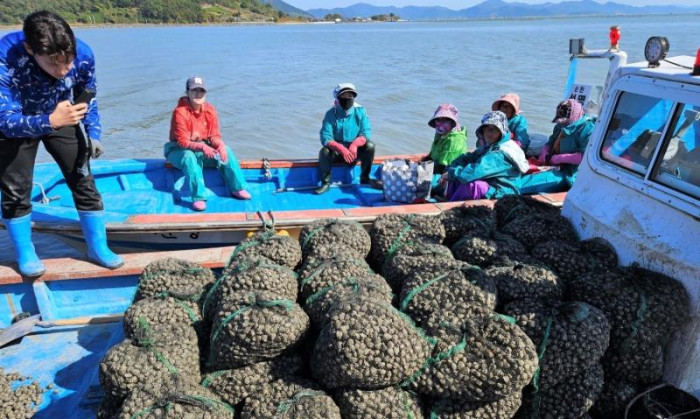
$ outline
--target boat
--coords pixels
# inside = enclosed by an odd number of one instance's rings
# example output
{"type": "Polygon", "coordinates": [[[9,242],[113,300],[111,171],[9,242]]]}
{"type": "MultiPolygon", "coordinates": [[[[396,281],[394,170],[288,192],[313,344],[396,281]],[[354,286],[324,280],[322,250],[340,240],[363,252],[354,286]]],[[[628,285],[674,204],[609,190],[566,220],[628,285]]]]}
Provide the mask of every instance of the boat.
{"type": "MultiPolygon", "coordinates": [[[[692,301],[692,320],[675,335],[667,349],[663,379],[695,396],[700,396],[700,255],[695,244],[700,233],[700,183],[696,160],[674,160],[687,165],[690,175],[669,170],[668,150],[685,122],[698,114],[684,111],[700,109],[700,50],[697,57],[675,56],[670,61],[695,69],[694,74],[667,62],[644,62],[621,66],[608,81],[603,97],[600,119],[584,157],[576,184],[568,194],[541,194],[537,199],[563,205],[562,213],[571,221],[582,238],[602,237],[613,243],[623,265],[634,261],[646,268],[669,275],[683,283],[692,301]],[[608,145],[618,125],[626,94],[640,94],[671,103],[656,137],[630,130],[615,137],[615,143],[626,149],[652,148],[643,165],[608,145]],[[640,137],[645,144],[635,145],[640,137]]],[[[222,267],[233,247],[204,247],[187,250],[126,254],[124,267],[112,271],[75,259],[46,260],[47,274],[32,281],[21,278],[12,267],[0,267],[0,329],[8,328],[20,313],[41,317],[41,324],[19,342],[0,348],[0,367],[38,381],[45,394],[35,418],[93,418],[102,395],[97,378],[97,366],[104,353],[123,338],[120,319],[135,293],[138,276],[148,262],[167,256],[184,258],[212,268],[222,267]]],[[[317,180],[312,162],[245,163],[244,167],[272,197],[267,201],[229,201],[239,209],[228,213],[214,205],[212,213],[194,214],[177,204],[175,172],[161,161],[127,161],[121,167],[109,162],[95,165],[96,177],[113,184],[114,198],[105,190],[106,203],[153,181],[175,211],[160,218],[155,207],[150,215],[110,212],[110,233],[157,234],[190,230],[192,223],[211,223],[239,233],[253,231],[272,221],[262,204],[293,202],[300,207],[295,211],[273,210],[276,228],[292,228],[307,220],[328,216],[367,222],[378,215],[387,212],[432,214],[462,203],[435,203],[408,205],[371,205],[380,202],[379,192],[357,184],[357,169],[334,168],[334,181],[345,182],[327,194],[337,207],[312,208],[308,198],[317,180]],[[294,167],[305,169],[290,175],[294,167]]],[[[58,225],[53,232],[68,235],[77,218],[58,178],[47,175],[35,192],[35,202],[44,197],[47,202],[35,206],[37,229],[48,232],[52,221],[58,225]],[[59,208],[54,214],[41,209],[59,208]]],[[[472,201],[465,205],[493,205],[493,201],[472,201]]],[[[137,201],[134,197],[121,199],[125,208],[137,201]]],[[[637,116],[632,122],[633,127],[646,119],[637,116]]],[[[209,179],[216,192],[215,179],[209,179]]]]}
{"type": "MultiPolygon", "coordinates": [[[[457,204],[432,202],[417,204],[399,204],[386,201],[382,191],[359,183],[359,167],[337,166],[332,168],[332,187],[326,194],[316,195],[312,192],[319,183],[317,167],[319,162],[312,160],[276,160],[242,161],[241,166],[253,198],[248,201],[237,200],[230,197],[216,169],[205,169],[205,180],[209,194],[206,212],[196,212],[191,209],[182,172],[160,159],[146,160],[128,160],[94,161],[92,171],[106,210],[108,238],[111,247],[118,252],[189,249],[240,243],[249,233],[271,224],[294,235],[304,225],[318,218],[335,218],[369,224],[379,215],[391,213],[413,213],[436,214],[457,204]]],[[[71,194],[55,162],[36,165],[32,197],[33,211],[32,218],[34,231],[55,234],[63,241],[77,248],[85,247],[77,211],[75,210],[71,194]]],[[[419,159],[422,155],[385,156],[376,160],[372,170],[373,176],[379,176],[382,161],[399,158],[413,160],[419,159]]],[[[557,195],[543,194],[543,200],[561,204],[557,195]]]]}

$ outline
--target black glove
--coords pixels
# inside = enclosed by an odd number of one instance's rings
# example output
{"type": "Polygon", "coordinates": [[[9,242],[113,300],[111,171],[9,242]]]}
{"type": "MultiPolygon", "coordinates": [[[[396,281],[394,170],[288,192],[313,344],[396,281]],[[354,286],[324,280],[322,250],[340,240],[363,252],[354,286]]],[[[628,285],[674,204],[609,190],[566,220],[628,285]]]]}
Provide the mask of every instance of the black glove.
{"type": "Polygon", "coordinates": [[[100,157],[103,153],[104,152],[103,147],[100,140],[96,140],[92,139],[90,141],[90,156],[95,159],[100,157]]]}

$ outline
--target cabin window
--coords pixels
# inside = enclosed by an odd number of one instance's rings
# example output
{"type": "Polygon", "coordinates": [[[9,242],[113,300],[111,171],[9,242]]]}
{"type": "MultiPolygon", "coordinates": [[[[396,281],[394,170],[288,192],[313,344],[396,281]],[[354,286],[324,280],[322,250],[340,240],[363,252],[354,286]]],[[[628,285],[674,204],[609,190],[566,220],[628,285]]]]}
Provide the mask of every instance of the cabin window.
{"type": "Polygon", "coordinates": [[[660,158],[652,177],[654,181],[700,199],[700,147],[700,107],[682,103],[674,116],[671,128],[659,154],[660,158]]]}
{"type": "Polygon", "coordinates": [[[674,104],[672,101],[662,99],[629,92],[623,92],[619,99],[613,116],[608,126],[605,136],[601,153],[603,159],[630,170],[642,176],[646,173],[663,132],[674,104]]]}

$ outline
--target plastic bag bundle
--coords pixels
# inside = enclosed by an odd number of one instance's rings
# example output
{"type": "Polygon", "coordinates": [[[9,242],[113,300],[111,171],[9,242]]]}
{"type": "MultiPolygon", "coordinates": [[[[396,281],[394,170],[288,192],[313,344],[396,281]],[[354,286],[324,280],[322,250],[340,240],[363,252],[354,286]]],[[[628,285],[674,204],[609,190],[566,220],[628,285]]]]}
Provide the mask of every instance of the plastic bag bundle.
{"type": "Polygon", "coordinates": [[[422,406],[419,396],[395,386],[377,390],[361,390],[349,389],[341,390],[336,393],[335,398],[340,409],[341,416],[345,419],[383,418],[400,419],[410,418],[421,419],[424,417],[422,413],[422,406]]]}
{"type": "Polygon", "coordinates": [[[385,259],[409,244],[422,243],[441,244],[445,237],[445,229],[438,217],[414,214],[388,214],[377,217],[374,221],[370,230],[370,234],[372,245],[369,258],[373,267],[380,271],[385,259]]]}
{"type": "Polygon", "coordinates": [[[241,293],[265,293],[273,295],[278,298],[296,301],[298,294],[298,282],[296,273],[289,268],[277,264],[266,258],[251,258],[240,261],[226,270],[207,291],[203,300],[203,311],[206,318],[211,320],[216,310],[221,302],[241,293]]]}
{"type": "Polygon", "coordinates": [[[203,378],[202,385],[209,389],[227,403],[234,406],[238,404],[248,397],[259,391],[266,385],[283,378],[288,378],[300,373],[305,363],[301,356],[294,354],[280,356],[272,360],[253,364],[230,370],[221,370],[213,372],[203,378]]]}
{"type": "Polygon", "coordinates": [[[517,323],[530,338],[538,349],[539,361],[538,384],[541,389],[547,389],[563,381],[588,369],[593,365],[599,363],[609,344],[610,326],[602,311],[584,302],[550,303],[533,300],[519,300],[505,306],[504,312],[515,318],[517,323]],[[534,316],[538,318],[534,323],[530,318],[534,316]],[[536,328],[530,326],[534,324],[536,328]]]}
{"type": "Polygon", "coordinates": [[[434,313],[447,313],[455,307],[465,305],[479,305],[492,310],[496,308],[497,288],[494,280],[486,275],[484,271],[479,268],[463,264],[461,268],[441,273],[427,273],[426,277],[417,274],[407,280],[402,289],[399,299],[400,303],[399,308],[410,316],[418,325],[423,326],[428,318],[434,313]]]}
{"type": "Polygon", "coordinates": [[[313,376],[328,389],[346,388],[363,389],[379,389],[397,384],[409,377],[413,372],[419,368],[430,353],[431,345],[419,329],[408,319],[391,306],[371,301],[364,300],[360,302],[350,301],[341,301],[333,310],[333,315],[320,333],[312,355],[311,368],[313,376]]]}
{"type": "Polygon", "coordinates": [[[341,301],[351,299],[354,301],[370,300],[389,305],[391,305],[393,297],[392,290],[383,278],[377,275],[358,277],[351,277],[338,284],[322,289],[308,298],[304,304],[304,309],[309,316],[311,323],[315,326],[319,328],[323,327],[327,322],[332,314],[333,310],[341,301]]]}
{"type": "Polygon", "coordinates": [[[517,392],[509,396],[494,401],[486,402],[472,402],[464,400],[452,399],[443,399],[437,402],[431,409],[431,418],[450,419],[471,419],[475,418],[486,419],[493,419],[512,418],[518,410],[521,405],[521,393],[517,392]]]}
{"type": "Polygon", "coordinates": [[[305,335],[309,326],[309,318],[299,305],[294,302],[265,293],[251,294],[246,293],[222,302],[217,310],[213,321],[209,355],[206,366],[211,369],[230,369],[275,358],[298,343],[305,335]]]}
{"type": "Polygon", "coordinates": [[[150,297],[170,296],[182,300],[195,301],[199,302],[202,297],[205,288],[214,281],[214,275],[212,271],[195,263],[175,258],[166,258],[149,263],[144,269],[140,277],[138,288],[134,301],[150,297]]]}
{"type": "Polygon", "coordinates": [[[433,318],[429,320],[426,332],[438,341],[430,358],[404,383],[420,394],[433,397],[456,399],[473,402],[486,402],[495,401],[508,397],[521,390],[530,382],[537,368],[537,355],[533,344],[524,332],[517,327],[511,319],[479,307],[473,306],[469,315],[458,317],[452,314],[433,318]]]}
{"type": "Polygon", "coordinates": [[[442,212],[439,218],[445,229],[446,235],[444,242],[445,246],[451,246],[465,235],[488,236],[495,230],[495,226],[493,218],[492,209],[485,206],[458,206],[442,212]]]}
{"type": "Polygon", "coordinates": [[[297,378],[287,378],[278,380],[264,387],[259,391],[246,398],[241,413],[241,419],[293,418],[298,419],[340,419],[341,417],[339,409],[331,397],[322,391],[316,383],[308,380],[297,378]]]}
{"type": "Polygon", "coordinates": [[[329,258],[323,259],[313,257],[306,259],[298,271],[299,275],[300,291],[300,295],[301,301],[304,301],[314,294],[325,288],[341,283],[345,280],[352,277],[360,277],[374,274],[374,272],[363,258],[358,259],[344,251],[329,258]]]}
{"type": "Polygon", "coordinates": [[[432,272],[438,265],[443,269],[451,267],[455,268],[462,265],[455,260],[449,248],[439,244],[432,244],[416,243],[414,244],[408,244],[397,251],[390,257],[387,257],[382,267],[382,274],[393,289],[399,291],[407,278],[418,273],[425,272],[432,272]]]}
{"type": "Polygon", "coordinates": [[[494,267],[487,270],[486,274],[494,280],[498,290],[499,304],[504,304],[515,300],[528,299],[550,299],[559,300],[563,298],[564,288],[562,283],[554,272],[547,268],[525,264],[515,264],[517,265],[502,267],[494,267]]]}
{"type": "Polygon", "coordinates": [[[508,235],[497,233],[490,235],[476,235],[468,234],[459,239],[451,248],[453,254],[456,259],[484,268],[488,267],[498,262],[501,258],[508,257],[517,257],[527,253],[524,245],[508,235]]]}
{"type": "Polygon", "coordinates": [[[183,324],[159,325],[152,326],[142,317],[134,330],[134,337],[121,342],[110,349],[102,360],[99,366],[99,377],[101,385],[107,397],[115,401],[121,401],[139,387],[150,386],[170,380],[172,375],[181,375],[197,382],[200,378],[200,355],[195,331],[191,326],[183,324]]]}
{"type": "Polygon", "coordinates": [[[301,248],[297,240],[289,236],[276,234],[272,231],[259,232],[245,239],[234,249],[228,263],[228,266],[234,266],[246,259],[263,257],[269,259],[274,263],[291,269],[295,269],[301,260],[302,256],[301,248]]]}
{"type": "Polygon", "coordinates": [[[368,256],[371,246],[370,236],[363,226],[357,222],[334,219],[320,219],[306,225],[301,229],[299,239],[304,259],[311,257],[322,259],[328,258],[334,256],[339,249],[343,249],[355,258],[360,259],[364,259],[368,256]]]}

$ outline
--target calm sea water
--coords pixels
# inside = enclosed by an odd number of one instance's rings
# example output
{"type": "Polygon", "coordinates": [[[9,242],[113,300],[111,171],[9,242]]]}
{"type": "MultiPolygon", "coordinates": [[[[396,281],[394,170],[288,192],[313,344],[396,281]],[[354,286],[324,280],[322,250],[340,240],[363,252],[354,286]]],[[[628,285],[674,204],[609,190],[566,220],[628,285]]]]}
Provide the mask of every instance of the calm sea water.
{"type": "MultiPolygon", "coordinates": [[[[500,94],[510,91],[519,92],[523,111],[533,132],[550,133],[553,110],[562,97],[568,65],[568,38],[585,38],[590,49],[607,48],[609,25],[622,25],[621,48],[628,53],[630,62],[643,60],[643,47],[649,36],[661,35],[669,38],[672,55],[693,55],[700,45],[700,28],[697,15],[679,16],[607,17],[500,21],[478,21],[421,23],[417,22],[323,25],[148,27],[77,29],[76,34],[93,48],[97,59],[99,100],[104,130],[105,158],[162,157],[162,146],[168,139],[170,115],[189,75],[197,74],[206,78],[209,88],[208,98],[218,109],[224,139],[243,159],[315,157],[319,147],[318,131],[325,111],[332,105],[332,87],[339,82],[355,82],[359,93],[358,101],[368,110],[378,154],[427,152],[434,133],[427,123],[438,103],[451,102],[459,108],[462,125],[467,126],[471,144],[481,115],[490,110],[490,105],[500,94]]],[[[608,63],[596,63],[580,69],[596,84],[602,84],[608,63]]],[[[37,161],[51,161],[51,157],[42,149],[37,161]]]]}

